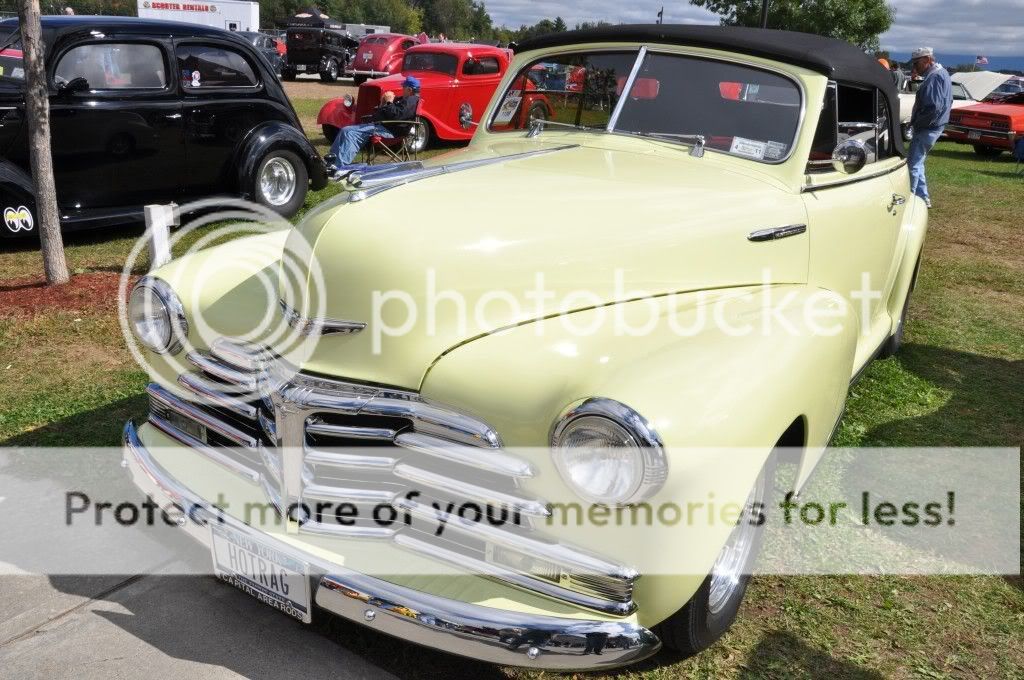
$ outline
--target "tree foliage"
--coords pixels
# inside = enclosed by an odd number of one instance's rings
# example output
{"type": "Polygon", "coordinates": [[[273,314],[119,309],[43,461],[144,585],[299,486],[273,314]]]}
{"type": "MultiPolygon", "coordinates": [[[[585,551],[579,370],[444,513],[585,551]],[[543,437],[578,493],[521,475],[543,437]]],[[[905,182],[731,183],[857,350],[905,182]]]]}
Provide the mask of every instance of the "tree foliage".
{"type": "MultiPolygon", "coordinates": [[[[895,9],[883,0],[771,0],[769,7],[768,27],[772,28],[812,33],[845,40],[855,44],[866,50],[876,50],[879,46],[879,36],[890,28],[895,18],[895,9]]],[[[747,26],[760,26],[762,0],[690,0],[691,4],[701,7],[719,15],[723,25],[747,26]]]]}

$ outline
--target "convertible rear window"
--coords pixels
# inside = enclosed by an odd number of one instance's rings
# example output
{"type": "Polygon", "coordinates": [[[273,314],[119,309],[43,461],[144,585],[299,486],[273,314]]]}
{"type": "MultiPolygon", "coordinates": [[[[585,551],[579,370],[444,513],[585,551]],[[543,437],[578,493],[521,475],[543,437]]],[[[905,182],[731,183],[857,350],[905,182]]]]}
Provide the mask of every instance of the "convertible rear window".
{"type": "Polygon", "coordinates": [[[531,117],[518,115],[524,83],[546,95],[553,119],[561,127],[585,127],[691,145],[698,136],[704,139],[706,148],[762,162],[780,162],[790,155],[800,121],[802,94],[797,84],[788,77],[758,67],[700,57],[647,52],[637,65],[638,52],[566,55],[537,61],[526,66],[503,97],[492,119],[492,128],[524,127],[531,117]],[[620,101],[635,66],[637,67],[627,95],[620,101]]]}
{"type": "Polygon", "coordinates": [[[453,77],[457,74],[458,58],[453,54],[429,52],[415,52],[406,54],[403,61],[402,72],[411,71],[430,71],[444,73],[453,77]]]}

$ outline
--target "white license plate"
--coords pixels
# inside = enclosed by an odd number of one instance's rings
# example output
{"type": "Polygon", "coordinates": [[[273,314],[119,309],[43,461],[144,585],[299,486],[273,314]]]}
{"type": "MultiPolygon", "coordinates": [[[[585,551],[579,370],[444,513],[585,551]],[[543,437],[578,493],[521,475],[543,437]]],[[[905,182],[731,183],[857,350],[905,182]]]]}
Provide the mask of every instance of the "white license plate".
{"type": "Polygon", "coordinates": [[[369,61],[372,59],[372,52],[364,52],[362,56],[364,60],[369,61]]]}
{"type": "Polygon", "coordinates": [[[221,524],[211,521],[213,566],[217,576],[264,603],[306,623],[311,622],[311,605],[308,563],[293,558],[273,548],[221,524]]]}
{"type": "Polygon", "coordinates": [[[977,140],[981,138],[981,132],[976,130],[972,130],[968,132],[968,139],[977,140]]]}
{"type": "Polygon", "coordinates": [[[303,72],[307,70],[307,66],[305,65],[296,65],[296,71],[298,71],[303,72]]]}

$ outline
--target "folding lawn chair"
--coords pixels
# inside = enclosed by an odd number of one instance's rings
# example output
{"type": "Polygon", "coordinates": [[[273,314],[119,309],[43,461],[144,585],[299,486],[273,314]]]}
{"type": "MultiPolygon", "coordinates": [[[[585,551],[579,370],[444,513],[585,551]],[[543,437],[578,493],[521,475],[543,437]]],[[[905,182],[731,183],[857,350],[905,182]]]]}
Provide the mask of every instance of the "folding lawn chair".
{"type": "Polygon", "coordinates": [[[426,131],[424,122],[417,120],[408,120],[404,121],[377,121],[383,126],[394,136],[389,138],[378,135],[372,135],[364,150],[364,163],[373,164],[379,157],[388,162],[400,162],[416,160],[419,152],[417,141],[426,131]]]}

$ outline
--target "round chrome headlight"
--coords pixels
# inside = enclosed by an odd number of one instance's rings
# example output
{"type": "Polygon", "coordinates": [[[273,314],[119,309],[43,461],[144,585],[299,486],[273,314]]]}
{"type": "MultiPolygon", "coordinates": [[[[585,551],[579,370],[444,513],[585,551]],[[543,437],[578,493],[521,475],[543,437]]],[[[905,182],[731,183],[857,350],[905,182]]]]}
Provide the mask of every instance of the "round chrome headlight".
{"type": "Polygon", "coordinates": [[[551,443],[554,462],[565,482],[582,498],[595,503],[622,505],[643,501],[660,489],[667,477],[667,462],[660,439],[639,414],[625,405],[610,399],[591,398],[568,410],[557,422],[552,432],[551,443]]]}
{"type": "Polygon", "coordinates": [[[174,353],[181,349],[181,340],[187,336],[188,328],[182,306],[178,298],[168,284],[157,278],[147,276],[140,279],[133,289],[129,299],[127,316],[134,335],[146,348],[158,353],[174,353]]]}
{"type": "Polygon", "coordinates": [[[343,99],[343,103],[346,108],[350,108],[354,105],[355,101],[351,94],[345,94],[343,99]]]}

